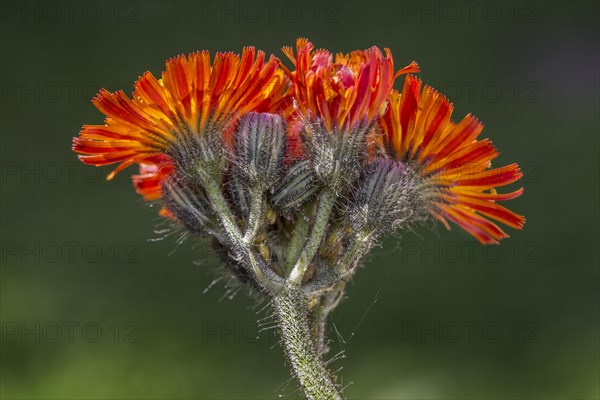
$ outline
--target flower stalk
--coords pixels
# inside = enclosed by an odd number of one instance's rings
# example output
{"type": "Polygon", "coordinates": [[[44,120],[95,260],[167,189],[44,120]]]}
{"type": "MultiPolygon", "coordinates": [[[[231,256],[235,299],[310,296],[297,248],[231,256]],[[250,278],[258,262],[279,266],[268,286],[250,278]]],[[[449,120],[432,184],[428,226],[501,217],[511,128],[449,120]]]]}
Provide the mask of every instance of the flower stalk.
{"type": "Polygon", "coordinates": [[[333,190],[329,188],[325,188],[322,193],[319,199],[319,206],[314,224],[306,244],[289,276],[289,281],[297,285],[301,283],[304,277],[305,273],[318,249],[325,234],[327,226],[329,222],[330,215],[336,199],[333,190]]]}
{"type": "Polygon", "coordinates": [[[220,218],[223,227],[234,246],[239,247],[244,243],[241,232],[235,221],[227,201],[222,192],[220,183],[210,175],[206,174],[198,174],[200,182],[205,190],[216,215],[220,218]]]}
{"type": "Polygon", "coordinates": [[[309,215],[314,204],[305,205],[298,215],[294,230],[289,244],[287,250],[284,273],[288,276],[290,275],[303,249],[310,227],[309,223],[310,219],[309,215]]]}
{"type": "Polygon", "coordinates": [[[309,301],[299,286],[290,283],[283,286],[279,292],[273,294],[272,301],[276,316],[279,324],[283,346],[287,357],[298,380],[307,398],[311,400],[337,400],[342,398],[338,391],[333,377],[324,365],[318,350],[311,327],[309,316],[309,301]]]}
{"type": "Polygon", "coordinates": [[[262,192],[259,188],[255,187],[250,190],[251,196],[251,206],[248,219],[247,227],[246,231],[242,240],[246,245],[252,242],[255,238],[258,232],[263,221],[264,207],[264,197],[262,192]]]}
{"type": "Polygon", "coordinates": [[[322,358],[329,350],[326,334],[327,320],[330,313],[335,309],[342,299],[344,294],[345,283],[342,279],[336,286],[336,287],[327,292],[321,299],[318,305],[314,307],[314,311],[312,312],[313,324],[313,332],[318,353],[322,358]]]}

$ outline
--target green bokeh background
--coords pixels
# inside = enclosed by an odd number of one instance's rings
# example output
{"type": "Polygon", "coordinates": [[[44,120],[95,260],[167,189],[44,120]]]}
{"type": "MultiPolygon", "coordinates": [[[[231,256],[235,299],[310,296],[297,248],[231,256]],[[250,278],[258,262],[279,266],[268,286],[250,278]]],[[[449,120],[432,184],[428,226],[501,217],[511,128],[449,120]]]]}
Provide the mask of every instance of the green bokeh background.
{"type": "Polygon", "coordinates": [[[527,226],[497,247],[482,249],[462,230],[425,227],[377,248],[348,288],[347,297],[333,315],[332,355],[343,349],[347,358],[333,363],[350,399],[590,399],[599,397],[598,171],[599,157],[598,2],[419,2],[366,1],[274,2],[272,18],[265,2],[227,2],[229,13],[220,15],[224,3],[180,1],[88,2],[1,2],[1,229],[2,239],[1,302],[2,336],[0,396],[4,399],[93,399],[105,398],[258,399],[299,397],[272,330],[256,337],[256,320],[266,316],[263,306],[241,292],[230,301],[221,283],[204,292],[216,276],[218,263],[207,247],[188,241],[178,246],[176,235],[154,242],[162,226],[154,208],[145,206],[127,180],[133,168],[108,184],[102,177],[109,172],[78,164],[69,144],[83,123],[101,123],[102,117],[89,102],[98,87],[131,91],[132,83],[144,70],[160,73],[168,57],[201,49],[238,51],[247,44],[281,56],[280,47],[304,35],[321,47],[344,52],[373,45],[390,48],[399,67],[417,59],[422,68],[421,79],[445,91],[455,103],[455,120],[471,112],[487,124],[482,137],[490,137],[502,152],[499,163],[519,162],[523,166],[525,194],[509,206],[527,217],[527,226]],[[103,335],[94,343],[95,327],[100,327],[103,335]],[[77,324],[70,339],[67,323],[77,324]]]}

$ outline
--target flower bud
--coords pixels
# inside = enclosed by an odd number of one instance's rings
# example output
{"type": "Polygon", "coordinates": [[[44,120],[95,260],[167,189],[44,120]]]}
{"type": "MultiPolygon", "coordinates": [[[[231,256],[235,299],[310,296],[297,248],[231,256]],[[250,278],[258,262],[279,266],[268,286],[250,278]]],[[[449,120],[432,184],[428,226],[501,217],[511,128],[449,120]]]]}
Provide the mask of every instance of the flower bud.
{"type": "Polygon", "coordinates": [[[420,193],[421,180],[405,164],[387,159],[380,159],[369,164],[347,208],[350,225],[357,231],[375,232],[381,234],[392,231],[400,226],[404,227],[415,220],[423,209],[421,204],[423,197],[420,193]]]}
{"type": "Polygon", "coordinates": [[[296,210],[310,200],[319,190],[321,186],[310,164],[307,160],[302,160],[293,165],[287,172],[275,188],[270,201],[274,208],[282,212],[288,212],[296,210]]]}
{"type": "Polygon", "coordinates": [[[198,235],[207,233],[207,228],[211,225],[213,218],[210,204],[203,190],[199,187],[174,176],[170,176],[163,184],[162,193],[164,202],[167,209],[190,233],[198,235]]]}
{"type": "Polygon", "coordinates": [[[359,123],[349,131],[338,131],[328,132],[322,124],[306,124],[303,134],[305,144],[316,175],[322,183],[337,192],[344,191],[343,186],[348,186],[358,178],[362,170],[366,153],[366,136],[372,125],[365,123],[359,123]]]}
{"type": "Polygon", "coordinates": [[[286,144],[286,129],[282,118],[278,115],[266,113],[252,113],[246,114],[240,119],[234,140],[234,168],[241,178],[245,180],[248,186],[259,186],[263,189],[270,187],[278,181],[283,169],[283,161],[286,144]]]}
{"type": "Polygon", "coordinates": [[[237,174],[234,173],[229,175],[225,185],[228,191],[228,198],[235,212],[241,217],[245,217],[249,214],[251,206],[252,194],[247,181],[237,174]]]}
{"type": "Polygon", "coordinates": [[[177,170],[183,175],[198,177],[219,177],[222,175],[225,165],[223,133],[220,128],[212,127],[207,128],[202,134],[194,134],[187,127],[181,126],[179,134],[180,136],[176,144],[170,148],[166,153],[173,161],[177,170]]]}

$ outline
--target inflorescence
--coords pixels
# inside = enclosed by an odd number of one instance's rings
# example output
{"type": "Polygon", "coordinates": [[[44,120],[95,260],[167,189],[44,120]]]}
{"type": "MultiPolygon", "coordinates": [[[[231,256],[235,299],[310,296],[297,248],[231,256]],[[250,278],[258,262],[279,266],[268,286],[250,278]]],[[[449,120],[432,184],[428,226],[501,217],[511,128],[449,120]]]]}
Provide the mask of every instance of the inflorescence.
{"type": "MultiPolygon", "coordinates": [[[[497,203],[520,196],[522,189],[500,195],[495,188],[516,182],[522,175],[516,164],[491,169],[491,161],[499,155],[488,139],[477,140],[484,126],[470,114],[457,124],[451,120],[452,106],[447,99],[412,75],[419,71],[416,62],[396,71],[390,51],[373,48],[344,55],[315,48],[307,39],[298,39],[295,51],[287,47],[283,51],[293,65],[292,70],[272,55],[268,60],[263,52],[246,47],[241,54],[217,53],[212,62],[207,51],[170,58],[160,80],[146,72],[136,83],[132,99],[121,92],[101,91],[93,102],[106,116],[105,125],[85,125],[72,146],[83,162],[97,166],[120,163],[110,176],[133,164],[140,165],[140,173],[132,177],[137,191],[147,200],[162,201],[161,214],[193,236],[210,238],[234,275],[274,299],[275,308],[294,314],[276,294],[292,291],[306,309],[307,319],[317,360],[327,350],[324,338],[325,318],[343,295],[344,287],[371,248],[389,234],[410,228],[433,217],[449,228],[449,221],[459,225],[484,244],[494,244],[509,236],[491,220],[520,230],[526,220],[497,203]],[[405,76],[401,91],[393,89],[396,79],[405,76]]],[[[288,355],[308,397],[310,383],[294,363],[294,348],[288,348],[288,355]]],[[[282,322],[282,334],[295,331],[282,322]]]]}

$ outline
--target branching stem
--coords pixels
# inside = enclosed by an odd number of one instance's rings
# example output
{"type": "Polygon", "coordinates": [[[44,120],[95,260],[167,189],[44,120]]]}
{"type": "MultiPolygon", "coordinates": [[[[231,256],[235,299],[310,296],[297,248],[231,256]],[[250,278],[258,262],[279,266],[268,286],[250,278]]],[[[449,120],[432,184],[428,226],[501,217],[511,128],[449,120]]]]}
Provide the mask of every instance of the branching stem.
{"type": "Polygon", "coordinates": [[[277,276],[271,269],[262,269],[258,257],[253,250],[251,244],[245,242],[240,229],[236,223],[227,201],[222,193],[219,181],[206,174],[200,174],[201,180],[205,190],[214,210],[220,218],[223,226],[230,239],[239,252],[240,255],[248,260],[251,270],[257,278],[259,284],[272,290],[280,287],[281,278],[277,276]]]}
{"type": "Polygon", "coordinates": [[[285,270],[286,276],[288,276],[297,262],[306,240],[309,230],[309,214],[314,204],[310,203],[303,207],[298,216],[292,236],[291,240],[288,246],[286,255],[285,270]]]}
{"type": "MultiPolygon", "coordinates": [[[[334,378],[324,365],[321,356],[324,349],[324,334],[325,320],[330,308],[336,303],[334,295],[323,304],[314,319],[310,318],[309,299],[301,288],[302,280],[307,269],[316,254],[323,239],[336,198],[334,191],[326,187],[321,194],[316,215],[310,235],[306,239],[310,225],[304,214],[299,215],[298,224],[287,251],[286,268],[292,269],[284,284],[282,278],[279,284],[272,276],[266,276],[260,264],[263,260],[258,258],[252,248],[252,242],[260,228],[264,205],[263,196],[253,193],[250,213],[246,229],[243,234],[237,223],[228,203],[222,192],[221,182],[208,174],[199,174],[203,186],[215,212],[219,216],[224,229],[233,244],[248,261],[253,273],[271,295],[274,308],[279,324],[284,349],[295,374],[308,400],[342,400],[334,382],[334,378]]],[[[304,208],[304,212],[308,213],[310,209],[304,208]]]]}
{"type": "Polygon", "coordinates": [[[320,197],[319,206],[314,224],[310,236],[289,277],[290,282],[297,284],[301,283],[306,271],[317,251],[324,236],[330,216],[336,197],[334,191],[329,188],[324,188],[320,197]]]}

